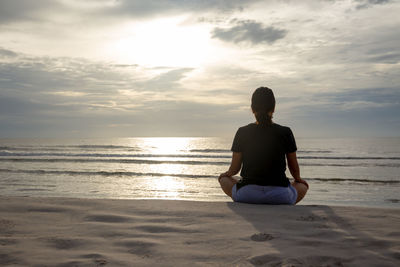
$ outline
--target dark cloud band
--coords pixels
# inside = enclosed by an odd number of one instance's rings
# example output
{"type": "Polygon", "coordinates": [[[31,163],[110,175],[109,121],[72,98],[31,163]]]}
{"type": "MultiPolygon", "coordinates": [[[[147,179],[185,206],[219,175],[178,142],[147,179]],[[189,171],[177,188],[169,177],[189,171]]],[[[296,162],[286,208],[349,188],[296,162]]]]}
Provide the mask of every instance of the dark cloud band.
{"type": "Polygon", "coordinates": [[[253,44],[267,43],[271,44],[280,39],[284,38],[288,32],[283,29],[279,29],[272,26],[265,26],[261,23],[254,21],[237,21],[234,26],[226,28],[215,28],[212,33],[212,37],[220,39],[224,41],[236,43],[240,43],[245,42],[253,44]]]}

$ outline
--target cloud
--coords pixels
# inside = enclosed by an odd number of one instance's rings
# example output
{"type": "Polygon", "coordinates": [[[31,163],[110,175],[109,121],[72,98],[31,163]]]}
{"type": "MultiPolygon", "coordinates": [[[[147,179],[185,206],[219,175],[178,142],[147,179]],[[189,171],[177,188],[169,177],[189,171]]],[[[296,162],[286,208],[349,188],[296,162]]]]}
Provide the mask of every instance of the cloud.
{"type": "MultiPolygon", "coordinates": [[[[0,123],[3,127],[0,136],[165,136],[206,136],[232,133],[238,127],[254,120],[249,107],[250,96],[253,89],[243,85],[243,89],[213,86],[207,83],[208,90],[193,91],[186,87],[185,80],[188,74],[196,70],[189,68],[164,68],[155,70],[142,68],[135,65],[127,69],[104,62],[98,62],[82,59],[37,57],[27,56],[10,51],[17,55],[18,61],[0,63],[0,123]]],[[[286,96],[278,86],[275,90],[278,102],[276,115],[277,123],[292,125],[300,136],[310,134],[323,135],[325,131],[345,135],[349,133],[356,127],[364,129],[373,128],[375,134],[394,133],[400,128],[400,87],[386,88],[353,89],[311,93],[300,92],[295,96],[286,96]],[[380,129],[375,129],[378,124],[380,129]]],[[[230,68],[232,79],[242,72],[251,75],[249,71],[230,68]]],[[[227,75],[223,69],[212,71],[227,75]]]]}
{"type": "Polygon", "coordinates": [[[32,0],[2,0],[0,3],[0,23],[9,22],[21,21],[26,20],[40,20],[40,19],[44,13],[50,10],[63,10],[65,7],[60,1],[46,0],[30,1],[32,0]]]}
{"type": "Polygon", "coordinates": [[[262,43],[267,43],[271,44],[280,39],[284,38],[287,34],[287,30],[281,29],[276,28],[272,26],[265,26],[261,23],[255,21],[249,20],[240,20],[238,21],[234,21],[234,26],[226,28],[222,28],[216,27],[212,32],[212,37],[220,39],[224,41],[236,43],[250,43],[254,45],[262,43]]]}
{"type": "MultiPolygon", "coordinates": [[[[368,88],[366,89],[358,89],[344,90],[340,92],[330,93],[326,93],[316,94],[316,98],[326,99],[326,101],[330,103],[330,105],[343,110],[350,110],[354,109],[361,110],[367,110],[375,108],[381,108],[392,107],[396,106],[400,107],[400,88],[368,88]]],[[[400,117],[400,110],[398,114],[400,117]]]]}
{"type": "Polygon", "coordinates": [[[289,97],[284,99],[278,98],[280,103],[283,99],[283,103],[291,103],[290,108],[294,108],[298,111],[313,112],[321,111],[335,113],[359,111],[363,112],[375,110],[384,110],[390,108],[398,108],[398,111],[392,117],[400,117],[400,88],[396,87],[392,88],[369,88],[343,89],[332,92],[319,92],[306,94],[306,95],[294,98],[289,97]]]}
{"type": "Polygon", "coordinates": [[[298,136],[322,136],[329,137],[352,136],[362,137],[369,136],[397,136],[400,129],[400,87],[392,88],[368,88],[350,89],[333,92],[308,93],[298,97],[285,99],[277,98],[276,119],[280,122],[288,122],[292,127],[298,136]]]}
{"type": "Polygon", "coordinates": [[[253,2],[258,2],[256,1],[248,1],[244,2],[239,0],[206,0],[202,1],[194,0],[169,0],[153,1],[131,0],[123,0],[117,2],[113,7],[103,11],[109,14],[115,14],[115,13],[128,15],[134,17],[142,17],[157,16],[169,14],[175,14],[184,12],[188,12],[192,13],[212,11],[227,12],[235,10],[242,10],[253,2]]]}
{"type": "Polygon", "coordinates": [[[82,134],[89,136],[130,136],[134,135],[149,136],[209,135],[235,121],[237,117],[229,111],[236,109],[236,105],[228,103],[215,103],[199,102],[194,92],[188,91],[182,83],[187,74],[191,72],[193,68],[177,68],[147,69],[135,65],[129,69],[104,62],[92,61],[84,59],[26,56],[10,50],[18,57],[18,61],[0,61],[0,124],[3,125],[0,136],[72,136],[82,134]],[[119,128],[115,125],[121,125],[124,132],[119,128]]]}
{"type": "Polygon", "coordinates": [[[143,90],[150,91],[162,91],[180,88],[180,83],[179,85],[180,80],[184,78],[186,73],[190,72],[194,69],[192,68],[180,68],[176,69],[170,70],[155,77],[149,80],[144,82],[141,86],[143,90]]]}
{"type": "Polygon", "coordinates": [[[371,7],[375,5],[381,5],[386,4],[391,2],[391,0],[356,0],[357,6],[356,4],[356,9],[365,9],[371,7]]]}
{"type": "Polygon", "coordinates": [[[12,116],[23,115],[28,114],[41,107],[40,106],[40,105],[23,98],[14,97],[10,97],[2,94],[0,94],[0,113],[3,117],[6,115],[14,115],[12,116]]]}
{"type": "Polygon", "coordinates": [[[13,58],[18,56],[18,54],[10,50],[4,49],[0,47],[0,58],[13,58]]]}
{"type": "Polygon", "coordinates": [[[63,0],[39,0],[35,1],[29,0],[2,0],[0,3],[0,23],[17,22],[19,21],[48,20],[50,15],[59,13],[63,15],[67,14],[75,16],[79,14],[87,18],[112,18],[121,19],[121,17],[134,18],[143,18],[156,17],[168,15],[175,15],[184,13],[216,12],[227,12],[240,11],[254,2],[258,2],[259,0],[246,1],[245,3],[239,0],[207,0],[203,1],[193,0],[167,0],[153,1],[131,0],[117,0],[77,1],[71,0],[67,1],[63,0]]]}
{"type": "Polygon", "coordinates": [[[72,97],[79,97],[87,95],[87,94],[83,92],[73,91],[57,91],[53,92],[49,92],[49,94],[65,96],[72,97]]]}
{"type": "MultiPolygon", "coordinates": [[[[369,126],[374,127],[370,121],[379,121],[379,129],[399,132],[399,98],[396,92],[400,83],[399,18],[396,13],[399,3],[395,1],[262,1],[164,0],[159,1],[69,0],[5,0],[0,2],[0,111],[0,136],[13,136],[13,132],[25,132],[29,135],[48,131],[53,134],[70,131],[102,134],[102,128],[111,124],[115,135],[119,135],[117,124],[124,128],[129,135],[180,135],[228,133],[230,129],[253,120],[249,105],[252,90],[262,85],[272,87],[278,99],[276,120],[304,127],[305,134],[311,123],[322,131],[335,133],[344,124],[357,130],[357,122],[364,122],[362,132],[369,126]],[[161,26],[171,22],[171,32],[185,28],[195,35],[198,29],[202,40],[195,51],[201,59],[195,64],[175,64],[174,40],[161,26]],[[134,49],[142,30],[145,35],[158,36],[161,30],[163,39],[157,42],[163,51],[157,55],[145,41],[142,49],[134,49]],[[147,63],[146,58],[158,58],[164,54],[171,55],[171,62],[147,63]],[[169,48],[163,40],[171,40],[169,48]],[[331,128],[324,131],[328,121],[331,128]],[[364,11],[356,13],[356,6],[364,11]],[[166,67],[153,67],[156,63],[166,67]]],[[[186,53],[178,49],[177,56],[185,57],[186,53]]],[[[184,30],[178,37],[190,38],[184,30]]]]}
{"type": "Polygon", "coordinates": [[[369,136],[373,135],[394,136],[400,128],[400,88],[396,87],[394,88],[366,88],[341,90],[336,92],[316,93],[312,93],[293,99],[287,99],[282,105],[279,97],[277,101],[278,116],[284,121],[289,119],[295,128],[300,129],[305,135],[318,136],[324,135],[333,136],[343,136],[356,134],[360,136],[369,136]]]}
{"type": "Polygon", "coordinates": [[[400,53],[397,53],[393,51],[388,51],[390,52],[384,52],[379,54],[373,53],[376,54],[368,57],[367,56],[367,61],[377,63],[396,64],[400,62],[400,53]]]}

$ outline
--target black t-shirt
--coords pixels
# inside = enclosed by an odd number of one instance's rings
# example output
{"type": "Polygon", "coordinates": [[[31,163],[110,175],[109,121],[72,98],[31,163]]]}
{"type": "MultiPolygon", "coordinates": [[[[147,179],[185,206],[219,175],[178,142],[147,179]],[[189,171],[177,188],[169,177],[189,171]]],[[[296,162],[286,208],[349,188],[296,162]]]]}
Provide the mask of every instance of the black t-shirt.
{"type": "Polygon", "coordinates": [[[297,151],[296,143],[292,132],[289,127],[282,126],[274,123],[267,126],[261,126],[253,123],[246,126],[240,127],[237,132],[234,139],[231,150],[234,152],[242,152],[242,162],[241,175],[242,179],[237,185],[237,189],[248,184],[254,184],[266,186],[281,186],[286,187],[289,185],[289,181],[285,174],[286,166],[285,154],[297,151]]]}

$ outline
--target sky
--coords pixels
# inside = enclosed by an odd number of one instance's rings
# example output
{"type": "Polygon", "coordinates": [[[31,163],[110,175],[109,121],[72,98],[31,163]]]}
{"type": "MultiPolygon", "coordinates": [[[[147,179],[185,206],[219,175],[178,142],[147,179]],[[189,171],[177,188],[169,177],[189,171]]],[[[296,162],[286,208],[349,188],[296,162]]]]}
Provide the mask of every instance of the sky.
{"type": "Polygon", "coordinates": [[[152,1],[130,0],[0,0],[0,137],[115,137],[170,136],[233,136],[238,127],[254,122],[250,102],[252,91],[261,86],[270,87],[274,92],[277,103],[273,119],[276,123],[291,127],[296,137],[355,137],[400,136],[400,0],[314,0],[306,1],[168,0],[152,1]]]}

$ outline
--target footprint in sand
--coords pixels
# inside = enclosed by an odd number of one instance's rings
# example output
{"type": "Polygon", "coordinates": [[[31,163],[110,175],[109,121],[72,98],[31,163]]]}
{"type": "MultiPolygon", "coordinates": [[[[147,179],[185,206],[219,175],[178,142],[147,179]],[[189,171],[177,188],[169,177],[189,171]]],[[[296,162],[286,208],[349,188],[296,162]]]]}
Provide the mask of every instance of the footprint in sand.
{"type": "Polygon", "coordinates": [[[310,266],[324,266],[341,267],[346,266],[343,264],[350,261],[342,258],[323,256],[312,256],[301,258],[286,258],[282,259],[277,255],[270,255],[266,254],[264,255],[256,256],[249,259],[250,263],[255,266],[289,266],[293,267],[310,266]]]}
{"type": "Polygon", "coordinates": [[[52,213],[59,213],[64,212],[69,210],[66,209],[50,207],[33,207],[35,208],[30,208],[26,210],[29,212],[35,212],[52,213]]]}
{"type": "Polygon", "coordinates": [[[0,246],[3,246],[14,245],[18,243],[17,240],[8,238],[7,237],[5,238],[0,238],[0,246]]]}
{"type": "Polygon", "coordinates": [[[94,262],[99,266],[106,265],[108,263],[107,260],[103,259],[95,259],[94,262]]]}
{"type": "Polygon", "coordinates": [[[120,223],[129,222],[132,220],[128,217],[116,215],[100,214],[94,214],[85,217],[84,220],[88,221],[104,223],[120,223]]]}
{"type": "Polygon", "coordinates": [[[157,242],[148,241],[142,240],[125,240],[123,241],[119,241],[115,243],[114,244],[114,245],[126,248],[128,253],[137,255],[143,257],[141,258],[146,258],[151,257],[153,249],[157,244],[157,242]]]}
{"type": "Polygon", "coordinates": [[[94,263],[98,266],[106,265],[108,262],[103,255],[95,253],[90,253],[92,254],[87,254],[81,255],[81,259],[82,258],[92,259],[94,263]]]}
{"type": "Polygon", "coordinates": [[[67,250],[79,248],[85,245],[87,243],[83,240],[77,239],[67,239],[55,237],[51,237],[47,238],[39,238],[38,240],[46,242],[50,246],[60,250],[67,250]]]}
{"type": "Polygon", "coordinates": [[[251,240],[255,241],[260,242],[268,241],[274,239],[274,238],[271,234],[263,233],[256,233],[258,234],[254,234],[251,236],[251,240]]]}
{"type": "Polygon", "coordinates": [[[320,217],[312,215],[308,215],[310,216],[301,216],[301,217],[296,220],[298,221],[324,221],[327,219],[324,217],[320,217]]]}
{"type": "Polygon", "coordinates": [[[4,233],[7,232],[15,226],[15,223],[14,222],[9,220],[3,219],[0,218],[0,233],[4,233]]]}
{"type": "Polygon", "coordinates": [[[400,199],[385,199],[386,202],[396,203],[400,203],[400,199]]]}

